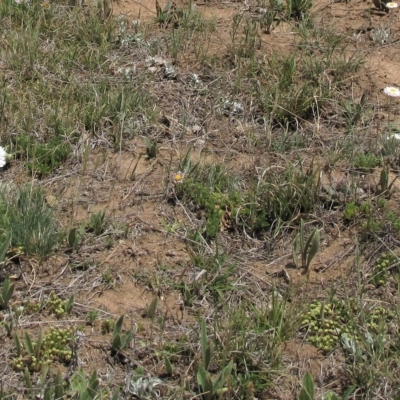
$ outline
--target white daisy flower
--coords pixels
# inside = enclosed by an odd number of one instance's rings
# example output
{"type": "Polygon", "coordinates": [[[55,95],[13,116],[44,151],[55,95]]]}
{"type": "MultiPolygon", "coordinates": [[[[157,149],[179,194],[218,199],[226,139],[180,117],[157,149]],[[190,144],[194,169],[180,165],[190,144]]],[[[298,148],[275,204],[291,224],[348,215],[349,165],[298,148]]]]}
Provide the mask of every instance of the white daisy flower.
{"type": "Polygon", "coordinates": [[[8,162],[10,158],[10,155],[6,152],[4,148],[0,146],[0,168],[5,166],[8,162]]]}
{"type": "Polygon", "coordinates": [[[396,87],[393,87],[389,86],[384,89],[384,93],[389,96],[394,97],[400,97],[400,89],[396,87]]]}
{"type": "Polygon", "coordinates": [[[172,179],[173,183],[175,184],[179,184],[183,183],[185,174],[179,171],[176,173],[175,173],[172,179]]]}
{"type": "Polygon", "coordinates": [[[388,2],[390,3],[386,3],[385,6],[390,9],[398,8],[398,3],[394,2],[388,2]]]}

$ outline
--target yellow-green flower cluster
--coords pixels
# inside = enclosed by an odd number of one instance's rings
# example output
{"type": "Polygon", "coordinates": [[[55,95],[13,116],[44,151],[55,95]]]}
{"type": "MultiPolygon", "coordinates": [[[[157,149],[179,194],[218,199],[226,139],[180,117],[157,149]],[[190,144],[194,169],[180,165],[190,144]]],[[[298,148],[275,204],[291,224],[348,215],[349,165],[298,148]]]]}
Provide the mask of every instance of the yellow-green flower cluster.
{"type": "Polygon", "coordinates": [[[390,253],[384,253],[377,259],[376,263],[371,280],[375,286],[382,286],[386,284],[388,279],[388,274],[387,272],[389,267],[394,264],[397,260],[396,256],[390,253]]]}
{"type": "Polygon", "coordinates": [[[67,364],[71,361],[72,355],[72,351],[69,345],[74,339],[74,330],[71,328],[62,329],[62,328],[51,327],[49,332],[45,334],[41,343],[39,351],[37,342],[32,341],[33,352],[30,352],[27,345],[21,346],[21,353],[19,356],[12,359],[11,364],[14,369],[20,371],[26,368],[30,371],[40,371],[43,365],[49,365],[56,361],[67,364]]]}
{"type": "Polygon", "coordinates": [[[369,330],[375,333],[379,333],[383,331],[386,332],[387,330],[387,323],[394,319],[395,313],[391,310],[387,308],[381,306],[377,306],[369,313],[367,321],[367,326],[369,330]]]}
{"type": "Polygon", "coordinates": [[[50,293],[50,298],[47,304],[47,309],[48,309],[50,313],[54,314],[57,318],[61,318],[66,312],[66,305],[68,304],[68,300],[63,300],[57,296],[55,292],[54,291],[50,293]]]}
{"type": "MultiPolygon", "coordinates": [[[[306,332],[306,340],[321,350],[327,352],[333,349],[337,344],[342,334],[346,333],[348,336],[352,336],[352,332],[350,320],[349,306],[334,298],[331,302],[322,302],[318,300],[314,300],[309,306],[308,311],[303,315],[302,324],[302,330],[306,332]]],[[[351,308],[356,307],[355,303],[351,308]]]]}

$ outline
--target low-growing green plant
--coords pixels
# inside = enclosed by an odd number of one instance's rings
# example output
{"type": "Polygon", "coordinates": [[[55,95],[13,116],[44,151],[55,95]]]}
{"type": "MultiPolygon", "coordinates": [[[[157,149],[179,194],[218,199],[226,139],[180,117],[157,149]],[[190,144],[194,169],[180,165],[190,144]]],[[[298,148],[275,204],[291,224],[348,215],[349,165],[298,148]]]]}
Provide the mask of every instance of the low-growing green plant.
{"type": "Polygon", "coordinates": [[[223,218],[229,215],[240,202],[240,196],[237,190],[235,190],[235,176],[229,176],[222,165],[216,165],[214,166],[208,166],[203,169],[196,168],[192,173],[192,177],[188,176],[182,184],[183,199],[192,201],[201,209],[205,211],[205,224],[204,233],[207,239],[214,239],[218,232],[220,231],[223,218]]]}
{"type": "Polygon", "coordinates": [[[316,228],[306,237],[305,227],[303,219],[301,221],[299,231],[294,240],[293,247],[293,259],[296,266],[298,266],[298,256],[300,253],[301,267],[309,274],[309,267],[313,258],[314,258],[318,251],[320,244],[320,237],[318,228],[316,228]]]}
{"type": "Polygon", "coordinates": [[[168,376],[170,377],[173,376],[174,369],[169,357],[166,355],[165,354],[163,358],[164,360],[164,364],[166,369],[167,375],[168,376]]]}
{"type": "Polygon", "coordinates": [[[88,380],[83,370],[79,369],[81,370],[76,371],[71,378],[71,387],[72,391],[76,393],[76,398],[79,400],[93,400],[101,396],[102,392],[96,369],[93,373],[88,380]]]}
{"type": "MultiPolygon", "coordinates": [[[[399,263],[398,259],[394,254],[390,253],[383,253],[376,261],[374,269],[372,272],[371,281],[375,286],[381,286],[386,284],[388,279],[388,272],[389,268],[394,266],[399,263]]],[[[399,270],[399,268],[396,269],[399,270]]]]}
{"type": "MultiPolygon", "coordinates": [[[[357,338],[352,338],[345,335],[342,336],[341,342],[349,376],[356,386],[359,392],[363,393],[367,397],[374,397],[381,384],[382,380],[390,369],[390,362],[393,361],[393,354],[390,348],[391,341],[387,331],[381,330],[373,332],[366,329],[360,331],[357,338]]],[[[396,390],[397,388],[398,377],[392,376],[396,383],[396,390]]]]}
{"type": "Polygon", "coordinates": [[[356,169],[361,171],[364,172],[370,172],[376,167],[380,166],[382,162],[381,158],[370,152],[366,152],[368,153],[359,153],[354,157],[353,164],[356,169]]]}
{"type": "MultiPolygon", "coordinates": [[[[237,14],[234,18],[231,36],[233,41],[229,47],[229,51],[232,59],[239,58],[237,59],[245,58],[254,59],[255,53],[258,48],[260,48],[261,41],[258,32],[258,24],[253,19],[242,14],[237,14]],[[243,35],[238,35],[239,28],[242,28],[243,35]]],[[[272,12],[266,16],[265,15],[264,26],[270,29],[274,21],[270,19],[274,17],[276,13],[272,12]]],[[[260,18],[260,25],[262,21],[260,18]]]]}
{"type": "Polygon", "coordinates": [[[104,271],[101,272],[101,278],[102,282],[109,286],[112,286],[113,284],[113,274],[111,270],[109,268],[104,271]]]}
{"type": "Polygon", "coordinates": [[[287,0],[286,5],[287,10],[287,14],[289,18],[293,18],[297,20],[301,20],[305,18],[308,14],[312,6],[312,0],[287,0]]]}
{"type": "MultiPolygon", "coordinates": [[[[314,380],[311,374],[307,372],[303,377],[302,383],[302,387],[298,399],[301,400],[317,400],[316,397],[315,393],[314,380]]],[[[347,389],[341,397],[337,396],[333,391],[329,391],[320,398],[318,400],[348,400],[352,394],[353,394],[357,387],[356,385],[352,385],[349,389],[347,389]]]]}
{"type": "Polygon", "coordinates": [[[13,311],[17,317],[23,313],[29,315],[34,314],[38,312],[42,309],[43,305],[43,303],[42,302],[28,299],[19,304],[17,303],[13,304],[13,311]]]}
{"type": "Polygon", "coordinates": [[[210,295],[215,302],[218,302],[224,298],[226,293],[232,289],[234,275],[237,268],[237,264],[228,262],[227,254],[219,253],[218,248],[216,254],[207,256],[193,252],[192,259],[193,264],[201,271],[202,278],[199,277],[191,286],[192,292],[192,296],[203,296],[210,295]]]}
{"type": "Polygon", "coordinates": [[[355,128],[362,119],[363,113],[365,113],[366,104],[367,100],[367,96],[364,93],[359,101],[349,100],[346,99],[343,105],[343,114],[346,121],[347,128],[351,133],[351,130],[355,128]]]}
{"type": "Polygon", "coordinates": [[[153,141],[147,137],[144,137],[144,139],[146,146],[146,155],[148,159],[151,159],[156,157],[159,149],[159,147],[156,141],[153,141]]]}
{"type": "Polygon", "coordinates": [[[5,310],[8,306],[9,302],[11,299],[15,286],[12,282],[11,284],[10,281],[9,277],[5,277],[7,278],[4,280],[2,289],[0,295],[0,310],[5,310]]]}
{"type": "Polygon", "coordinates": [[[30,185],[19,187],[15,186],[9,191],[0,193],[0,201],[3,205],[6,211],[0,218],[0,227],[9,232],[11,236],[11,245],[14,247],[22,247],[25,254],[32,254],[42,256],[48,255],[58,243],[57,227],[57,223],[52,210],[45,202],[44,193],[41,188],[30,185]]]}
{"type": "Polygon", "coordinates": [[[358,206],[357,206],[355,202],[349,202],[351,203],[347,203],[344,212],[344,217],[349,221],[354,221],[358,216],[360,212],[360,210],[358,206]]]}
{"type": "Polygon", "coordinates": [[[95,322],[98,318],[100,313],[99,314],[99,310],[90,310],[87,314],[87,319],[89,323],[89,324],[93,326],[95,322]]]}
{"type": "Polygon", "coordinates": [[[104,231],[106,226],[105,211],[100,211],[92,214],[88,225],[89,228],[89,232],[93,232],[94,235],[97,236],[101,235],[104,231]]]}
{"type": "Polygon", "coordinates": [[[229,390],[225,387],[227,379],[229,379],[231,375],[233,367],[233,361],[231,360],[217,375],[215,379],[211,379],[211,375],[201,364],[199,367],[196,376],[197,380],[203,400],[212,400],[220,398],[220,397],[229,390]]]}
{"type": "Polygon", "coordinates": [[[46,306],[46,308],[58,318],[60,318],[66,314],[70,314],[72,310],[74,302],[74,297],[72,294],[68,300],[63,300],[59,297],[57,295],[54,291],[52,291],[48,302],[46,306]]]}
{"type": "Polygon", "coordinates": [[[259,17],[260,26],[267,34],[271,33],[274,28],[280,24],[282,17],[283,5],[281,0],[269,0],[268,6],[264,13],[259,17]]]}
{"type": "Polygon", "coordinates": [[[398,156],[400,145],[399,140],[395,137],[397,136],[394,135],[399,133],[397,131],[393,132],[389,131],[382,137],[381,151],[380,152],[383,157],[388,157],[392,156],[392,157],[396,158],[396,154],[398,156]]]}
{"type": "Polygon", "coordinates": [[[102,334],[106,334],[109,333],[114,330],[115,322],[114,320],[110,319],[106,319],[102,321],[101,326],[101,330],[102,334]]]}
{"type": "Polygon", "coordinates": [[[158,296],[155,296],[150,303],[146,305],[146,314],[145,312],[146,317],[152,319],[155,317],[158,303],[158,296]]]}
{"type": "Polygon", "coordinates": [[[133,377],[132,376],[128,382],[127,388],[129,392],[136,397],[140,399],[150,399],[159,397],[159,393],[157,387],[163,383],[160,379],[152,377],[151,375],[143,376],[143,373],[135,373],[133,377]]]}
{"type": "Polygon", "coordinates": [[[346,334],[352,337],[356,336],[354,323],[352,327],[352,320],[351,316],[354,310],[357,311],[358,307],[355,302],[352,303],[353,309],[350,309],[347,304],[337,299],[331,301],[323,302],[315,299],[309,306],[308,311],[303,315],[302,326],[302,330],[306,332],[306,339],[320,349],[327,352],[333,349],[339,342],[342,335],[346,334]]]}
{"type": "Polygon", "coordinates": [[[122,333],[122,328],[124,316],[122,315],[121,315],[114,325],[112,342],[111,349],[112,354],[117,354],[121,351],[125,350],[128,346],[129,347],[133,339],[133,334],[131,330],[127,331],[126,333],[122,333]]]}
{"type": "Polygon", "coordinates": [[[79,244],[82,240],[85,233],[85,223],[83,223],[78,227],[80,228],[73,227],[75,228],[71,228],[67,235],[67,243],[69,248],[73,251],[77,250],[79,244]]]}
{"type": "Polygon", "coordinates": [[[28,161],[27,166],[29,170],[36,175],[41,176],[46,175],[52,172],[64,162],[71,155],[71,145],[59,136],[55,136],[45,143],[41,143],[34,139],[34,137],[21,135],[17,137],[16,144],[18,151],[26,155],[30,161],[28,161]]]}
{"type": "Polygon", "coordinates": [[[314,382],[312,376],[312,375],[307,372],[303,377],[302,387],[299,396],[299,400],[314,400],[315,392],[314,386],[314,382]]]}
{"type": "Polygon", "coordinates": [[[306,214],[313,211],[317,204],[321,186],[319,170],[313,167],[313,163],[307,168],[296,168],[292,164],[284,171],[275,176],[271,174],[262,174],[258,180],[256,188],[248,202],[245,202],[249,205],[241,211],[239,215],[249,219],[254,224],[263,226],[272,224],[279,225],[277,222],[286,222],[290,221],[297,216],[299,212],[306,214]]]}
{"type": "Polygon", "coordinates": [[[29,372],[40,371],[44,365],[48,365],[55,361],[68,364],[71,360],[72,356],[72,351],[69,345],[74,339],[75,336],[72,328],[66,328],[66,329],[51,327],[49,331],[44,336],[40,330],[36,342],[32,341],[30,335],[25,331],[23,345],[16,333],[13,336],[14,342],[16,349],[16,357],[12,359],[11,364],[14,369],[21,371],[28,367],[29,372]]]}

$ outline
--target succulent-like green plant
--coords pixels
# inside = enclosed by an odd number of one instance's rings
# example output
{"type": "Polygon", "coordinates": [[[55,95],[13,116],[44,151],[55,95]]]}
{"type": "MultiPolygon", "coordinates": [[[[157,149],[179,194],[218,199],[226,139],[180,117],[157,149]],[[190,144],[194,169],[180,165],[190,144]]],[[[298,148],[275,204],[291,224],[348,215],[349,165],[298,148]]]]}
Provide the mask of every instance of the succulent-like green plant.
{"type": "Polygon", "coordinates": [[[66,314],[70,314],[72,310],[74,302],[74,297],[72,294],[68,300],[63,300],[57,296],[55,292],[54,291],[50,293],[50,298],[47,304],[47,307],[50,312],[56,315],[57,318],[60,318],[66,314]]]}
{"type": "MultiPolygon", "coordinates": [[[[388,277],[388,268],[398,265],[399,261],[397,256],[391,253],[383,253],[377,260],[372,274],[371,281],[375,286],[381,286],[387,283],[388,277]]],[[[399,268],[396,269],[399,270],[399,268]]]]}
{"type": "Polygon", "coordinates": [[[152,301],[148,304],[146,306],[146,317],[151,318],[151,319],[155,317],[155,315],[158,303],[158,296],[155,296],[152,301]]]}
{"type": "Polygon", "coordinates": [[[93,232],[95,236],[99,236],[100,235],[104,232],[106,224],[105,216],[105,212],[104,211],[100,211],[92,214],[89,223],[89,228],[90,232],[93,232]]]}
{"type": "Polygon", "coordinates": [[[209,345],[207,338],[206,325],[203,318],[200,323],[200,344],[202,365],[199,366],[196,374],[198,386],[202,393],[203,400],[211,400],[219,398],[226,391],[225,384],[226,380],[230,375],[233,368],[233,360],[230,361],[220,372],[214,380],[211,377],[211,375],[208,371],[213,355],[213,347],[211,343],[209,345]]]}
{"type": "Polygon", "coordinates": [[[209,372],[201,365],[198,370],[196,375],[198,384],[201,391],[203,400],[212,400],[220,398],[224,392],[226,392],[225,384],[227,379],[231,374],[233,367],[233,359],[220,372],[213,381],[209,372]]]}
{"type": "Polygon", "coordinates": [[[159,147],[156,141],[153,141],[148,138],[149,137],[144,137],[144,139],[146,146],[146,154],[148,159],[151,159],[156,157],[159,149],[159,147]]]}
{"type": "Polygon", "coordinates": [[[18,371],[22,371],[26,368],[32,372],[40,371],[43,367],[55,361],[57,361],[68,364],[71,360],[72,356],[72,351],[69,346],[69,344],[74,338],[74,331],[70,328],[65,329],[52,327],[44,336],[40,329],[37,341],[33,341],[27,332],[24,333],[24,341],[22,344],[17,334],[13,335],[14,342],[16,349],[16,357],[12,359],[11,364],[14,369],[18,371]]]}
{"type": "Polygon", "coordinates": [[[299,395],[299,400],[314,400],[315,393],[314,384],[313,378],[311,374],[307,372],[303,377],[303,381],[302,388],[299,395]]]}
{"type": "Polygon", "coordinates": [[[77,370],[71,378],[71,388],[75,393],[77,400],[93,400],[99,398],[98,396],[103,394],[100,386],[100,382],[97,375],[96,369],[92,374],[88,380],[83,370],[77,370]]]}
{"type": "Polygon", "coordinates": [[[113,354],[115,354],[125,349],[129,346],[132,341],[133,337],[133,334],[131,330],[130,330],[123,334],[122,332],[122,328],[124,317],[122,314],[115,324],[113,332],[113,336],[111,350],[113,354]]]}
{"type": "MultiPolygon", "coordinates": [[[[309,310],[303,315],[302,324],[302,329],[307,332],[307,340],[321,350],[327,352],[333,349],[339,341],[342,334],[346,333],[350,336],[354,335],[354,331],[350,322],[350,313],[349,306],[343,302],[337,299],[333,299],[332,301],[324,302],[317,300],[313,301],[309,306],[309,310]]],[[[357,309],[357,304],[352,304],[354,309],[357,309]]]]}

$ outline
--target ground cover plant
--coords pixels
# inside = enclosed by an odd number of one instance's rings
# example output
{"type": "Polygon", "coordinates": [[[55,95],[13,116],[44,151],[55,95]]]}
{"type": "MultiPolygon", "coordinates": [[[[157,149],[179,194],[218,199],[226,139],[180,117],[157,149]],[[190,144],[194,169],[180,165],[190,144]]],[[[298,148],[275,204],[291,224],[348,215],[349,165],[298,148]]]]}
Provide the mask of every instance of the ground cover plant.
{"type": "Polygon", "coordinates": [[[398,399],[400,395],[399,354],[399,242],[400,222],[399,199],[400,91],[397,77],[399,13],[396,3],[286,1],[206,2],[115,2],[112,13],[108,2],[90,3],[38,0],[1,0],[0,5],[0,271],[0,399],[281,399],[398,399]]]}

